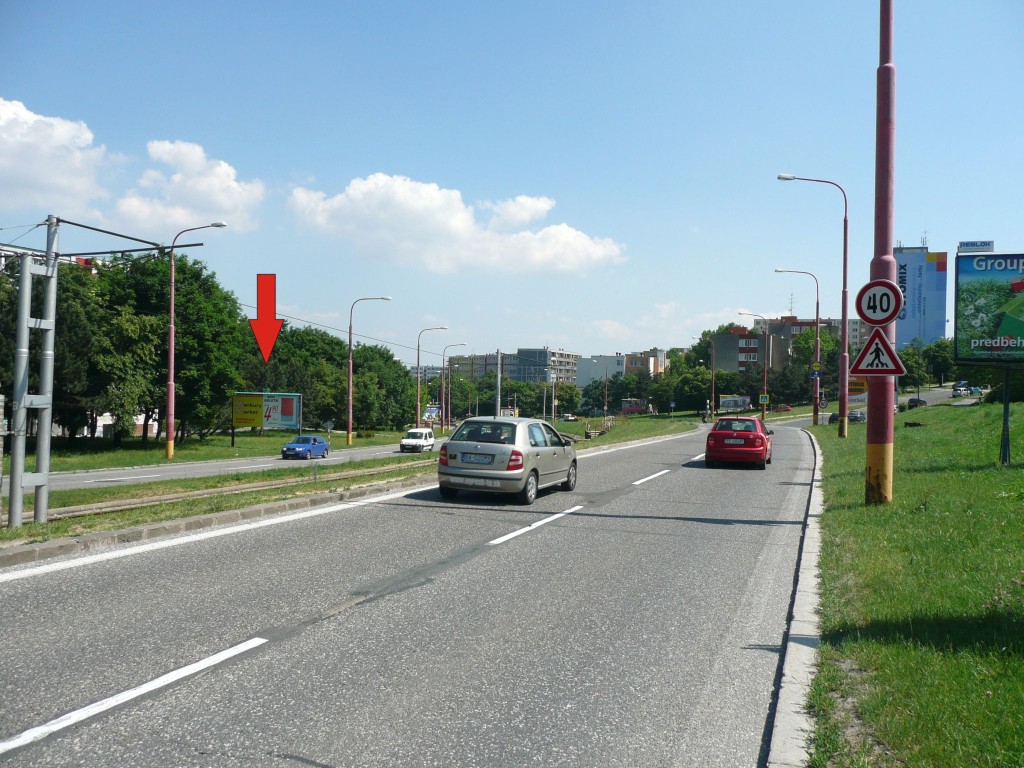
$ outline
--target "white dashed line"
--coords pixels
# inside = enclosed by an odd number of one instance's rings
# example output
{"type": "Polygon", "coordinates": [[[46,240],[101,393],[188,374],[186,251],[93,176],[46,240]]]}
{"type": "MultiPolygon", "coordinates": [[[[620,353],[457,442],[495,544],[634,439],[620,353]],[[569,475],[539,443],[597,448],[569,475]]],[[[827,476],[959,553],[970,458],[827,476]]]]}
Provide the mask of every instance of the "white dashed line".
{"type": "Polygon", "coordinates": [[[0,741],[0,755],[42,739],[58,731],[62,730],[138,697],[171,684],[179,680],[221,663],[235,656],[265,643],[266,639],[256,637],[189,665],[171,672],[135,688],[115,695],[64,715],[40,726],[32,728],[8,740],[0,741]]]}

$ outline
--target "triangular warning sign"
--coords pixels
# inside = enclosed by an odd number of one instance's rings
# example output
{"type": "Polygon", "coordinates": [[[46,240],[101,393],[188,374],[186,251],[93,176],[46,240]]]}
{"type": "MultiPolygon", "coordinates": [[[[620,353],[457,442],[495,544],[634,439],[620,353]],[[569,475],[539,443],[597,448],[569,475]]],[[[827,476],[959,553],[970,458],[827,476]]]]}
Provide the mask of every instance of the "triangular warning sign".
{"type": "Polygon", "coordinates": [[[906,375],[906,368],[898,357],[891,344],[880,327],[874,328],[865,345],[850,368],[850,374],[855,376],[906,375]]]}

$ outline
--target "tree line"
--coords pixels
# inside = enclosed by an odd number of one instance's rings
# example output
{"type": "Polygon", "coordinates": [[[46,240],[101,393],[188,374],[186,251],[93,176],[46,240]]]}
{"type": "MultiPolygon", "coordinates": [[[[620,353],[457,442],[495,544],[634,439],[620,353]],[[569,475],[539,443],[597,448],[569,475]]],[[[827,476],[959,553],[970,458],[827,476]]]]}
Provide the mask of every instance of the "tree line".
{"type": "MultiPolygon", "coordinates": [[[[166,413],[170,267],[168,259],[154,256],[120,257],[86,266],[62,263],[58,271],[53,420],[66,436],[95,435],[98,416],[112,414],[115,441],[134,433],[136,416],[142,416],[144,437],[154,421],[162,431],[166,413]]],[[[202,261],[176,255],[175,441],[230,428],[232,394],[237,391],[302,393],[304,429],[346,428],[348,346],[344,340],[324,330],[284,324],[269,363],[265,363],[236,296],[224,289],[202,261]]],[[[688,350],[669,350],[666,370],[654,375],[642,372],[595,379],[581,390],[571,383],[519,382],[503,378],[500,405],[497,401],[498,382],[492,370],[479,379],[453,374],[445,392],[454,416],[492,415],[498,406],[516,408],[523,415],[540,416],[551,413],[551,398],[558,397],[557,413],[615,414],[624,398],[642,398],[660,413],[704,411],[711,397],[711,337],[731,330],[731,323],[707,332],[688,350]]],[[[353,351],[353,430],[402,429],[415,420],[416,376],[383,345],[356,345],[353,351]]],[[[814,333],[808,329],[795,338],[784,369],[768,371],[771,404],[810,402],[813,384],[809,373],[814,357],[814,333]]],[[[908,388],[956,375],[951,339],[942,339],[930,345],[914,344],[899,353],[909,372],[899,383],[908,388]]],[[[13,375],[19,260],[11,259],[0,277],[0,385],[8,392],[13,375]]],[[[740,372],[715,371],[715,394],[748,395],[755,404],[762,389],[762,368],[755,364],[740,372]]],[[[825,330],[821,333],[822,391],[832,399],[838,392],[839,341],[825,330]]],[[[422,381],[420,407],[441,400],[440,380],[422,381]]],[[[38,334],[32,333],[29,392],[38,391],[38,334]]],[[[41,281],[33,281],[33,315],[37,317],[43,300],[41,281]]],[[[12,402],[8,397],[5,416],[10,418],[12,402]]]]}

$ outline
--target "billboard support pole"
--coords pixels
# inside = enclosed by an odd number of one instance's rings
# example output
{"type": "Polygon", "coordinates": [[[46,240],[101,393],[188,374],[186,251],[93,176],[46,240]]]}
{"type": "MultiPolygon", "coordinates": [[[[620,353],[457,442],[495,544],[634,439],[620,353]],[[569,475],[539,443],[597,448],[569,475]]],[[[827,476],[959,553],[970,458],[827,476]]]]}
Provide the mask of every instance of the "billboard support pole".
{"type": "Polygon", "coordinates": [[[1009,366],[1004,366],[1003,395],[1003,416],[1000,455],[1000,460],[1002,465],[1006,466],[1010,464],[1010,370],[1009,366]]]}

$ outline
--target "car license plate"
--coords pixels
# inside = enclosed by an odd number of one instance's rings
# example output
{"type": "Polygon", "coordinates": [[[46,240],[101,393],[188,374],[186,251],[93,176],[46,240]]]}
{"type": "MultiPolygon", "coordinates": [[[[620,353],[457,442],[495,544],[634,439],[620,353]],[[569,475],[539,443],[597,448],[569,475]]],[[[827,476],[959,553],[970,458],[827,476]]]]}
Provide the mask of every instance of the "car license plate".
{"type": "Polygon", "coordinates": [[[726,438],[724,441],[725,444],[734,445],[743,445],[745,442],[745,440],[741,438],[726,438]]]}
{"type": "Polygon", "coordinates": [[[463,453],[461,456],[461,462],[468,464],[489,465],[493,463],[493,455],[487,454],[463,453]]]}

